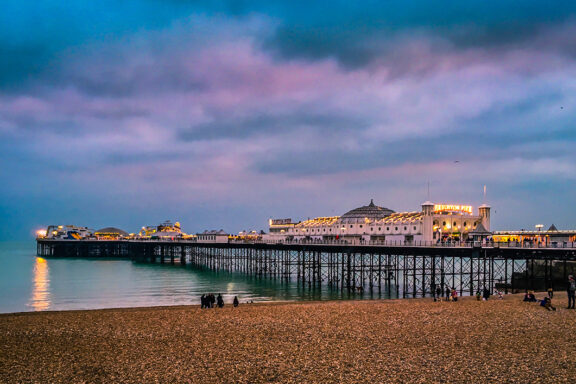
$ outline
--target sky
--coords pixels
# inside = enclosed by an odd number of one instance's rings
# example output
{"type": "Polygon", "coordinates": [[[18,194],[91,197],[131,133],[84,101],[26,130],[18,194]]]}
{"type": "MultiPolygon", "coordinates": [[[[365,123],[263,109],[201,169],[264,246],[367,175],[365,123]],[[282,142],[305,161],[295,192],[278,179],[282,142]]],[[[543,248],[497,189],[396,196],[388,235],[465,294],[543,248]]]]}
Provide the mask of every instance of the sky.
{"type": "Polygon", "coordinates": [[[519,229],[554,223],[560,229],[576,229],[576,2],[519,0],[420,1],[294,1],[80,0],[2,0],[0,20],[0,240],[29,240],[37,229],[50,224],[76,224],[96,229],[111,225],[133,232],[168,219],[181,222],[184,231],[191,233],[221,228],[229,232],[266,229],[268,218],[337,216],[370,202],[398,211],[420,210],[420,204],[429,198],[436,203],[491,204],[493,229],[519,229]]]}

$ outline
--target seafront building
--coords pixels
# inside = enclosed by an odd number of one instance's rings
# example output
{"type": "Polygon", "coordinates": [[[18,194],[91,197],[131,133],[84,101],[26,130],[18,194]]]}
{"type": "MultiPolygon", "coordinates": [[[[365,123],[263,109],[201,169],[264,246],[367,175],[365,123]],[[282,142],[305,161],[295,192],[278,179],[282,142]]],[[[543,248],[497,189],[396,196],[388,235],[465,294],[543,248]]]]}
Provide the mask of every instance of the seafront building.
{"type": "Polygon", "coordinates": [[[294,223],[291,219],[269,219],[269,233],[265,238],[274,241],[300,241],[304,240],[319,241],[348,240],[355,242],[399,242],[407,244],[418,242],[442,242],[475,240],[490,235],[490,206],[484,204],[479,207],[476,215],[473,211],[473,207],[469,205],[453,204],[437,204],[427,201],[422,204],[420,211],[406,212],[396,212],[388,208],[375,205],[373,199],[368,205],[352,209],[341,216],[321,217],[294,223]]]}
{"type": "Polygon", "coordinates": [[[534,230],[504,231],[496,231],[493,235],[493,241],[498,242],[515,243],[520,246],[527,245],[525,244],[544,246],[550,246],[554,247],[559,246],[563,246],[568,243],[576,242],[576,230],[558,230],[553,223],[547,230],[542,230],[543,226],[541,225],[537,225],[534,230]]]}

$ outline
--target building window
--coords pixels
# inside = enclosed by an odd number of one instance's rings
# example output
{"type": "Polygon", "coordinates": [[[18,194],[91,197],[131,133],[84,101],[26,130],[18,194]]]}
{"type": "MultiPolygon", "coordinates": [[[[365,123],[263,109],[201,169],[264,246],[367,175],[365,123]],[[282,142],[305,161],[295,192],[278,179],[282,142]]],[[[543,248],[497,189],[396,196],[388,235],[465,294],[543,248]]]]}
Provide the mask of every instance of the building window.
{"type": "Polygon", "coordinates": [[[407,230],[407,227],[405,225],[404,230],[407,230]]]}
{"type": "Polygon", "coordinates": [[[359,225],[360,228],[363,228],[363,225],[359,225]]]}
{"type": "Polygon", "coordinates": [[[442,225],[445,226],[446,226],[446,222],[444,221],[442,225]]]}
{"type": "Polygon", "coordinates": [[[369,229],[372,231],[375,229],[372,227],[369,229]]]}
{"type": "Polygon", "coordinates": [[[457,225],[456,221],[455,223],[454,221],[453,226],[456,227],[457,225]]]}
{"type": "Polygon", "coordinates": [[[415,226],[412,228],[415,230],[418,228],[415,226]]]}
{"type": "Polygon", "coordinates": [[[386,230],[389,231],[390,229],[390,227],[387,227],[386,230]]]}
{"type": "Polygon", "coordinates": [[[353,228],[353,225],[350,225],[350,228],[353,228]]]}
{"type": "Polygon", "coordinates": [[[395,227],[396,232],[398,229],[398,227],[395,227]]]}
{"type": "Polygon", "coordinates": [[[463,224],[465,228],[467,225],[467,223],[465,222],[463,224]]]}

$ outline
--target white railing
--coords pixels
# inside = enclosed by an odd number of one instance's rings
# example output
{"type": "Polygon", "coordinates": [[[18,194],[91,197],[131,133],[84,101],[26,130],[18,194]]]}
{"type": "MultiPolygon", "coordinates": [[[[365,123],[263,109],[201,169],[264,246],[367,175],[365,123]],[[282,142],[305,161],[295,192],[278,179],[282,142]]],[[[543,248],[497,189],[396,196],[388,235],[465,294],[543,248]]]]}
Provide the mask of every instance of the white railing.
{"type": "Polygon", "coordinates": [[[199,241],[196,239],[181,239],[177,238],[171,239],[103,239],[87,238],[79,240],[71,239],[57,239],[37,238],[37,240],[44,241],[64,241],[68,242],[88,241],[109,242],[116,241],[134,243],[162,243],[167,242],[193,244],[260,244],[283,245],[301,245],[356,246],[391,247],[406,247],[471,248],[475,247],[490,248],[517,248],[540,249],[561,249],[566,248],[571,249],[576,248],[576,242],[551,242],[547,244],[543,243],[519,242],[467,241],[462,242],[458,241],[443,242],[429,241],[421,241],[417,240],[413,241],[365,241],[357,239],[319,240],[308,240],[304,239],[300,240],[231,240],[224,242],[199,241]]]}

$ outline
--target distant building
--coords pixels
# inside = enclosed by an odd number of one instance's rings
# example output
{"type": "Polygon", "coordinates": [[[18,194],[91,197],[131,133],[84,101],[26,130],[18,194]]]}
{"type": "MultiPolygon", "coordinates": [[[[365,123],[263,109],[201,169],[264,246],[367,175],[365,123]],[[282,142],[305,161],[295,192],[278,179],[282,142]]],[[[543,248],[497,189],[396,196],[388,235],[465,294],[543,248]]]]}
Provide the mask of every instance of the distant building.
{"type": "Polygon", "coordinates": [[[172,223],[172,222],[168,220],[157,226],[152,226],[142,227],[142,228],[138,235],[138,238],[148,239],[165,240],[174,240],[179,239],[187,235],[181,231],[181,226],[179,222],[172,223]]]}
{"type": "Polygon", "coordinates": [[[88,238],[93,236],[93,230],[89,229],[86,227],[80,227],[72,225],[49,225],[46,230],[42,230],[37,233],[39,238],[54,239],[77,240],[88,238]]]}
{"type": "Polygon", "coordinates": [[[228,243],[230,235],[221,229],[222,230],[207,230],[203,232],[196,235],[196,241],[200,243],[228,243]]]}
{"type": "MultiPolygon", "coordinates": [[[[478,213],[474,215],[472,206],[455,204],[435,204],[428,201],[422,204],[420,211],[397,213],[390,209],[378,206],[372,201],[367,205],[351,210],[341,216],[321,217],[294,223],[291,219],[270,219],[269,224],[269,232],[266,236],[266,240],[279,241],[321,240],[326,241],[339,240],[378,241],[410,243],[416,241],[436,242],[445,241],[464,241],[468,239],[468,234],[480,228],[484,234],[489,234],[490,228],[490,206],[484,204],[478,208],[478,213]]],[[[481,232],[476,231],[477,236],[481,232]]]]}
{"type": "Polygon", "coordinates": [[[125,231],[124,230],[113,227],[107,227],[98,230],[94,232],[94,236],[99,240],[118,240],[120,239],[129,237],[129,234],[125,231]]]}
{"type": "Polygon", "coordinates": [[[562,245],[565,243],[571,243],[576,242],[576,230],[558,230],[553,223],[547,230],[530,230],[508,231],[498,231],[494,232],[493,239],[496,242],[515,242],[520,245],[528,243],[529,244],[535,244],[545,246],[557,246],[562,245]]]}

